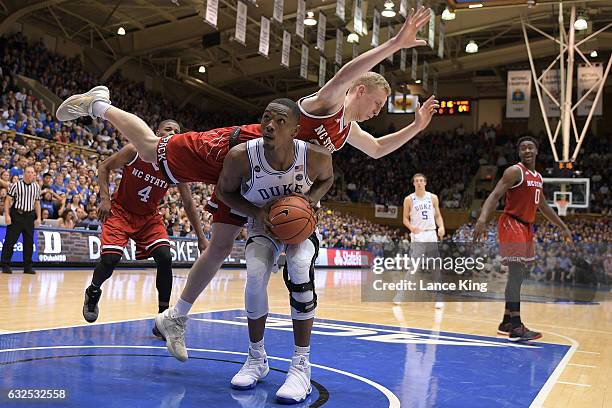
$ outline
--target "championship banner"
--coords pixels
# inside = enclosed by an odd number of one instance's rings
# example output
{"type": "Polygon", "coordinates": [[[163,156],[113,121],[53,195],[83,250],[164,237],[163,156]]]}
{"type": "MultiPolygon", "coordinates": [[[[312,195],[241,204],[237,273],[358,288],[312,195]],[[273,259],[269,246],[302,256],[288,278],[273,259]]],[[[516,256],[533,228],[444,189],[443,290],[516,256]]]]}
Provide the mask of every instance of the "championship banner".
{"type": "Polygon", "coordinates": [[[291,40],[291,36],[290,32],[285,30],[283,33],[282,51],[281,58],[281,66],[286,67],[284,68],[289,68],[290,62],[290,54],[291,40]]]}
{"type": "Polygon", "coordinates": [[[261,19],[260,36],[259,48],[258,53],[263,56],[267,58],[268,57],[269,49],[270,24],[270,20],[262,15],[261,19]]]}
{"type": "Polygon", "coordinates": [[[359,55],[359,51],[358,44],[354,43],[353,45],[352,43],[352,59],[354,59],[358,57],[359,55]]]}
{"type": "Polygon", "coordinates": [[[247,6],[243,1],[238,1],[237,4],[236,25],[234,39],[242,45],[246,45],[246,30],[247,10],[247,6]]]}
{"type": "MultiPolygon", "coordinates": [[[[603,66],[600,64],[592,64],[591,67],[584,65],[579,65],[577,72],[577,100],[580,100],[593,86],[594,88],[577,108],[577,114],[580,116],[586,116],[588,115],[593,104],[597,93],[598,82],[600,82],[603,76],[603,66]]],[[[603,92],[594,110],[593,115],[602,116],[602,106],[603,92]]]]}
{"type": "Polygon", "coordinates": [[[388,206],[376,204],[375,207],[375,217],[378,218],[382,218],[395,219],[398,217],[399,211],[399,207],[391,205],[388,206]]]}
{"type": "Polygon", "coordinates": [[[407,71],[406,70],[407,50],[406,48],[402,48],[402,49],[400,52],[400,70],[403,72],[407,71]]]}
{"type": "Polygon", "coordinates": [[[301,46],[301,51],[300,72],[300,76],[304,79],[308,79],[308,55],[309,49],[307,45],[303,44],[301,46]]]}
{"type": "Polygon", "coordinates": [[[373,47],[377,47],[379,44],[379,39],[380,23],[381,15],[377,8],[374,8],[373,15],[373,22],[372,33],[371,44],[369,44],[373,47]]]}
{"type": "Polygon", "coordinates": [[[445,25],[441,23],[439,29],[439,38],[438,49],[437,54],[439,58],[443,59],[444,57],[444,51],[445,31],[445,25]]]}
{"type": "MultiPolygon", "coordinates": [[[[388,40],[390,40],[395,34],[395,30],[392,24],[390,23],[388,26],[388,40]]],[[[394,61],[394,54],[392,54],[387,57],[387,61],[388,61],[391,63],[395,62],[394,61]]]]}
{"type": "Polygon", "coordinates": [[[407,16],[408,9],[407,4],[407,0],[402,0],[400,1],[399,14],[402,15],[405,19],[407,16]]]}
{"type": "Polygon", "coordinates": [[[284,0],[274,0],[273,11],[273,19],[282,25],[283,19],[284,0]]]}
{"type": "Polygon", "coordinates": [[[337,0],[336,5],[336,15],[340,20],[345,21],[345,0],[337,0]]]}
{"type": "Polygon", "coordinates": [[[435,13],[432,9],[428,9],[430,10],[429,32],[428,41],[431,48],[433,51],[435,48],[435,29],[436,17],[435,13]]]}
{"type": "Polygon", "coordinates": [[[319,11],[319,15],[317,31],[317,44],[316,48],[322,53],[324,53],[325,49],[326,29],[326,17],[324,13],[320,12],[319,11]]]}
{"type": "Polygon", "coordinates": [[[355,0],[354,5],[354,22],[353,22],[355,32],[359,35],[363,35],[363,28],[362,26],[363,22],[362,17],[362,0],[355,0]]]}
{"type": "MultiPolygon", "coordinates": [[[[560,74],[559,70],[555,70],[551,69],[544,74],[542,78],[542,85],[557,101],[557,102],[561,103],[560,98],[560,74]]],[[[553,101],[546,92],[542,92],[543,100],[547,117],[560,117],[560,108],[553,101]]]]}
{"type": "Polygon", "coordinates": [[[422,81],[422,85],[424,90],[428,90],[428,77],[429,65],[427,61],[424,61],[423,64],[422,81]]]}
{"type": "Polygon", "coordinates": [[[335,60],[335,64],[339,66],[343,65],[342,64],[342,55],[343,47],[344,35],[342,30],[338,29],[336,31],[336,39],[335,60]]]}
{"type": "Polygon", "coordinates": [[[326,59],[324,56],[320,56],[319,61],[319,73],[318,86],[321,87],[325,85],[326,79],[326,59]]]}
{"type": "Polygon", "coordinates": [[[379,74],[382,76],[386,75],[385,74],[385,66],[382,64],[380,64],[379,67],[379,74]]]}
{"type": "Polygon", "coordinates": [[[508,71],[507,84],[506,113],[506,118],[528,118],[530,114],[531,82],[532,78],[530,70],[522,70],[520,71],[508,71]]]}
{"type": "Polygon", "coordinates": [[[205,15],[205,22],[211,25],[212,27],[217,28],[218,8],[218,0],[207,0],[207,3],[205,15]]]}
{"type": "Polygon", "coordinates": [[[414,80],[418,79],[417,78],[418,57],[418,52],[413,47],[412,52],[412,57],[411,74],[411,78],[414,80]]]}
{"type": "Polygon", "coordinates": [[[306,9],[305,0],[298,0],[297,6],[296,19],[296,35],[302,39],[304,39],[304,21],[306,14],[306,9]]]}

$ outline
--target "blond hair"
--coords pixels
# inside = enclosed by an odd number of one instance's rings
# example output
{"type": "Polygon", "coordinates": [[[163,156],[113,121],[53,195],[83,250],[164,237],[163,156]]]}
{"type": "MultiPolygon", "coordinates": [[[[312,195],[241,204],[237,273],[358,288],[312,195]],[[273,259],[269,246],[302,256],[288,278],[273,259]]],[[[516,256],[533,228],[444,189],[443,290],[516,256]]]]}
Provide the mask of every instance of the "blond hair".
{"type": "Polygon", "coordinates": [[[384,90],[388,96],[391,94],[391,88],[389,84],[385,78],[381,75],[377,73],[371,71],[363,74],[356,80],[354,81],[349,90],[350,92],[360,85],[364,85],[369,88],[379,88],[384,90]]]}

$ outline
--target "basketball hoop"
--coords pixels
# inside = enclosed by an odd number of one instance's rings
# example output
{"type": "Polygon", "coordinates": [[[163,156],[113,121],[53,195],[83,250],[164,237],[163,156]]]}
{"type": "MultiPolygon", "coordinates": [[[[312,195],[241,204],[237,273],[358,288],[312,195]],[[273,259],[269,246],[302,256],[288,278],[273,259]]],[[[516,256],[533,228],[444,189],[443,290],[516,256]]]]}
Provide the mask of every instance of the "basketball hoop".
{"type": "Polygon", "coordinates": [[[555,201],[555,203],[558,211],[558,215],[562,217],[566,216],[569,203],[567,200],[562,199],[555,201]]]}

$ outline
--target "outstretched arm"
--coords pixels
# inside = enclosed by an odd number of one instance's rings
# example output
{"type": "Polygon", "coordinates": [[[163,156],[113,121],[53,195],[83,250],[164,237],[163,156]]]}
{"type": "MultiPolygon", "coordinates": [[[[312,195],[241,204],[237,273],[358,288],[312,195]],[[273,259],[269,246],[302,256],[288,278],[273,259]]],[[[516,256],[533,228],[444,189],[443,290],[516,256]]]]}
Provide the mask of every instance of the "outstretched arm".
{"type": "Polygon", "coordinates": [[[360,128],[356,122],[352,122],[348,140],[349,144],[364,152],[371,157],[377,159],[395,151],[417,135],[418,133],[426,128],[439,105],[433,94],[422,106],[418,106],[415,115],[415,121],[409,125],[398,131],[382,137],[376,138],[367,132],[360,128]]]}
{"type": "Polygon", "coordinates": [[[473,234],[473,238],[475,241],[485,234],[486,228],[486,224],[490,218],[498,203],[505,193],[521,179],[521,170],[516,166],[511,166],[505,170],[503,175],[496,185],[492,193],[488,197],[482,207],[480,216],[475,226],[473,234]]]}
{"type": "Polygon", "coordinates": [[[421,6],[417,11],[411,10],[403,26],[395,36],[379,46],[374,48],[359,56],[342,67],[331,80],[320,89],[315,97],[307,99],[301,104],[307,112],[314,112],[323,110],[333,112],[339,109],[344,102],[344,98],[352,83],[365,73],[369,71],[376,65],[391,55],[403,48],[409,48],[417,46],[426,45],[426,40],[416,40],[416,33],[430,20],[430,10],[421,6]]]}

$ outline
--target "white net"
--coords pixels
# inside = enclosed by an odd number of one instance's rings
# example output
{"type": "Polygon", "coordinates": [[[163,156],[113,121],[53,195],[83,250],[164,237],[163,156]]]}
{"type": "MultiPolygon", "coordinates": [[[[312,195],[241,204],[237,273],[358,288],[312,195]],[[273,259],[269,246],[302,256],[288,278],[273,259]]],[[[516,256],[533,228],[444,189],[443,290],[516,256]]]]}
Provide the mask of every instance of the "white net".
{"type": "Polygon", "coordinates": [[[569,202],[565,200],[558,200],[555,202],[556,208],[557,206],[558,215],[563,217],[567,215],[567,211],[569,204],[569,202]]]}

